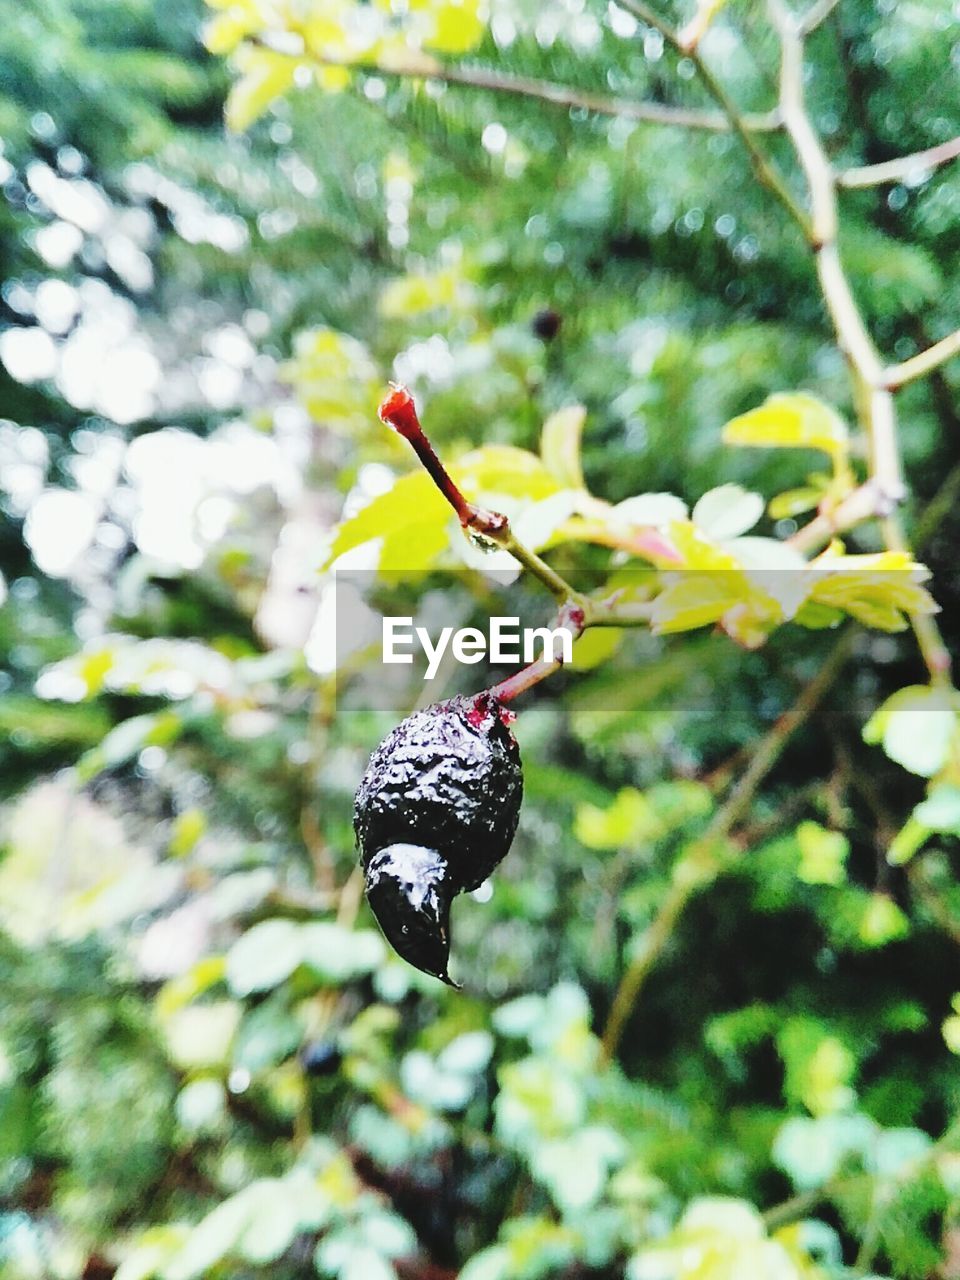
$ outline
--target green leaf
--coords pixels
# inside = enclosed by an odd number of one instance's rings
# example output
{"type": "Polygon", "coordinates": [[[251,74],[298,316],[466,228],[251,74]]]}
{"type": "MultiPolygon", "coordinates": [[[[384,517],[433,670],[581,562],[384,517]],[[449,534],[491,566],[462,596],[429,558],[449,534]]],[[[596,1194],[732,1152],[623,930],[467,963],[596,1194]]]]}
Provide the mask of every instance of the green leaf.
{"type": "Polygon", "coordinates": [[[623,848],[653,838],[662,833],[663,826],[644,795],[634,788],[628,787],[620,790],[610,807],[604,810],[586,802],[577,807],[574,824],[574,832],[578,840],[589,848],[602,850],[623,848]]]}
{"type": "Polygon", "coordinates": [[[387,950],[379,932],[367,929],[349,929],[333,922],[320,921],[299,926],[300,959],[328,981],[340,983],[371,972],[383,962],[387,950]]]}
{"type": "Polygon", "coordinates": [[[591,629],[574,641],[569,669],[576,671],[584,671],[591,670],[605,663],[624,644],[625,632],[622,628],[604,627],[591,629]]]}
{"type": "Polygon", "coordinates": [[[833,408],[809,393],[774,393],[759,407],[728,422],[722,431],[725,443],[761,447],[797,447],[818,448],[834,456],[845,453],[848,446],[848,433],[846,424],[833,408]]]}
{"type": "Polygon", "coordinates": [[[458,1280],[509,1280],[514,1275],[510,1251],[507,1246],[500,1244],[488,1247],[473,1255],[459,1273],[458,1280]]]}
{"type": "Polygon", "coordinates": [[[858,931],[860,939],[866,946],[877,947],[906,936],[910,930],[909,920],[900,908],[889,895],[881,892],[875,892],[870,894],[861,919],[858,931]]]}
{"type": "Polygon", "coordinates": [[[583,405],[572,405],[557,411],[549,416],[543,425],[540,452],[545,466],[563,488],[585,489],[580,457],[581,439],[587,411],[583,405]]]}
{"type": "Polygon", "coordinates": [[[801,858],[797,873],[799,879],[808,884],[838,885],[845,880],[845,865],[849,850],[849,840],[841,833],[828,830],[813,821],[805,821],[799,825],[796,832],[801,858]]]}
{"type": "Polygon", "coordinates": [[[801,1191],[822,1185],[835,1175],[850,1155],[862,1157],[870,1150],[876,1139],[877,1127],[874,1121],[862,1114],[822,1116],[818,1118],[794,1117],[786,1121],[777,1133],[772,1152],[774,1162],[788,1174],[797,1190],[801,1191]]]}
{"type": "Polygon", "coordinates": [[[297,1050],[303,1037],[303,1028],[300,1022],[273,998],[247,1011],[240,1025],[233,1046],[232,1060],[234,1065],[255,1073],[281,1062],[297,1050]]]}
{"type": "Polygon", "coordinates": [[[303,959],[303,949],[300,925],[290,920],[274,919],[260,922],[252,927],[234,943],[227,957],[226,977],[231,992],[238,997],[273,989],[293,973],[303,959]]]}
{"type": "Polygon", "coordinates": [[[549,1191],[559,1208],[565,1213],[580,1212],[594,1205],[602,1194],[610,1173],[625,1156],[625,1143],[613,1130],[602,1126],[588,1126],[568,1138],[540,1144],[531,1154],[530,1162],[531,1172],[549,1191]]]}

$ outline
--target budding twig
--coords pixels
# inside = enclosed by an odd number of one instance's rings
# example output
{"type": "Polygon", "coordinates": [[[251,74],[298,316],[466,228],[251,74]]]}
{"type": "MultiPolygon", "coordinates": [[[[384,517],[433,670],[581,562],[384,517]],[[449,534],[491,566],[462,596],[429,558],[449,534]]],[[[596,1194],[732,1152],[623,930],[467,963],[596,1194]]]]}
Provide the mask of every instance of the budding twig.
{"type": "Polygon", "coordinates": [[[513,534],[508,518],[504,514],[491,511],[467,500],[453,480],[438,457],[423,430],[410,392],[404,386],[393,384],[392,394],[379,406],[379,418],[410,443],[423,466],[455,512],[465,532],[476,535],[507,551],[562,603],[579,600],[579,595],[571,585],[513,534]]]}

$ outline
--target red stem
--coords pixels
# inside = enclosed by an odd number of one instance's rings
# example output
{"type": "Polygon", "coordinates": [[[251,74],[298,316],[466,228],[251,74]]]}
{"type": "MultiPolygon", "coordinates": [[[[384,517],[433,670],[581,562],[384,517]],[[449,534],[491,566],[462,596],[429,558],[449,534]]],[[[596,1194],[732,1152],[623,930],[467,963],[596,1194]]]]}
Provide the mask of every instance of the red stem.
{"type": "Polygon", "coordinates": [[[500,533],[507,528],[507,518],[501,514],[488,511],[468,501],[452,479],[430,443],[421,425],[412,396],[405,386],[392,384],[392,392],[378,408],[379,418],[410,443],[422,465],[455,512],[462,526],[487,535],[500,533]]]}
{"type": "MultiPolygon", "coordinates": [[[[502,704],[509,702],[555,672],[562,668],[564,664],[562,658],[550,660],[542,658],[521,669],[486,691],[493,698],[502,704]]],[[[584,611],[580,606],[574,603],[568,603],[561,608],[557,616],[556,625],[571,631],[574,642],[584,632],[586,622],[584,611]]]]}

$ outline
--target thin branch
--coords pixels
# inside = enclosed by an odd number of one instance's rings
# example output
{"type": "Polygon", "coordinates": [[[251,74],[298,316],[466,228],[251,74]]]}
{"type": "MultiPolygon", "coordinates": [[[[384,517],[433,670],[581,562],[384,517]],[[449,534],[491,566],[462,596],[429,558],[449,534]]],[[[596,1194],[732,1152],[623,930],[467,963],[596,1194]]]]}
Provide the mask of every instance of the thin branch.
{"type": "Polygon", "coordinates": [[[889,367],[885,370],[883,376],[884,386],[891,391],[897,390],[908,383],[929,374],[960,353],[960,330],[957,330],[924,351],[897,365],[889,367]]]}
{"type": "Polygon", "coordinates": [[[790,192],[783,179],[754,139],[752,130],[725,88],[705,63],[696,48],[687,48],[677,32],[642,0],[618,0],[619,5],[648,26],[655,28],[679,54],[692,62],[705,88],[718,104],[733,130],[743,143],[755,174],[761,184],[771,191],[804,232],[809,235],[809,218],[790,192]]]}
{"type": "Polygon", "coordinates": [[[798,26],[801,36],[807,36],[823,24],[838,5],[839,0],[816,0],[800,20],[798,26]]]}
{"type": "Polygon", "coordinates": [[[835,177],[828,158],[807,114],[803,84],[803,46],[801,28],[780,0],[769,0],[769,10],[781,41],[781,114],[809,187],[812,218],[812,241],[820,284],[840,348],[846,356],[859,391],[871,449],[871,476],[877,487],[880,515],[893,509],[906,495],[901,473],[894,406],[890,392],[884,386],[883,363],[868,332],[840,259],[837,241],[838,217],[835,177]]]}
{"type": "Polygon", "coordinates": [[[835,645],[815,678],[807,685],[791,708],[783,714],[760,741],[745,771],[723,805],[718,809],[704,834],[694,842],[675,867],[672,883],[642,941],[642,945],[621,977],[602,1036],[601,1066],[609,1063],[614,1057],[645,982],[667,944],[682,913],[691,897],[717,876],[722,868],[721,852],[723,843],[746,812],[762,782],[776,763],[789,740],[808,719],[842,670],[849,653],[853,632],[849,630],[835,645]]]}
{"type": "MultiPolygon", "coordinates": [[[[487,68],[445,63],[426,54],[409,51],[399,58],[386,63],[362,63],[329,57],[318,51],[308,49],[309,59],[321,65],[400,80],[421,79],[534,99],[556,106],[578,109],[601,115],[630,119],[643,123],[713,132],[729,132],[730,122],[724,113],[676,107],[654,102],[641,102],[597,93],[533,77],[519,76],[487,68]]],[[[748,113],[741,118],[744,126],[749,132],[774,132],[780,127],[779,114],[775,110],[767,113],[748,113]]],[[[251,37],[249,43],[260,44],[277,52],[267,41],[251,37]]]]}
{"type": "Polygon", "coordinates": [[[619,7],[630,13],[644,24],[658,31],[668,43],[679,49],[678,36],[670,24],[643,0],[617,0],[619,7]]]}
{"type": "Polygon", "coordinates": [[[855,489],[831,512],[821,512],[786,540],[789,545],[804,553],[817,550],[829,543],[832,538],[870,518],[882,514],[883,498],[876,484],[870,479],[855,489]]]}
{"type": "Polygon", "coordinates": [[[943,164],[960,157],[960,136],[928,149],[889,161],[869,166],[855,167],[839,172],[836,179],[839,186],[848,189],[855,189],[895,183],[921,173],[930,172],[943,164]]]}

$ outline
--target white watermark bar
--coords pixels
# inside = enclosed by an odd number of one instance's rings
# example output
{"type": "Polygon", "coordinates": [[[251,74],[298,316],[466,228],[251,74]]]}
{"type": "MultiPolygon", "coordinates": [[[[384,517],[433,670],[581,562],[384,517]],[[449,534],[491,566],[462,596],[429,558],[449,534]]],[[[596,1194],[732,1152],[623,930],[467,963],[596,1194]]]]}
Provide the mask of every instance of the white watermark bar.
{"type": "Polygon", "coordinates": [[[442,627],[434,640],[427,627],[415,626],[413,617],[385,616],[382,620],[382,660],[385,665],[414,664],[414,651],[417,645],[427,661],[423,679],[430,682],[435,678],[448,651],[456,662],[467,666],[487,661],[492,666],[526,664],[539,660],[566,663],[572,661],[573,635],[564,627],[521,627],[520,617],[493,616],[489,619],[487,632],[475,627],[442,627]]]}

